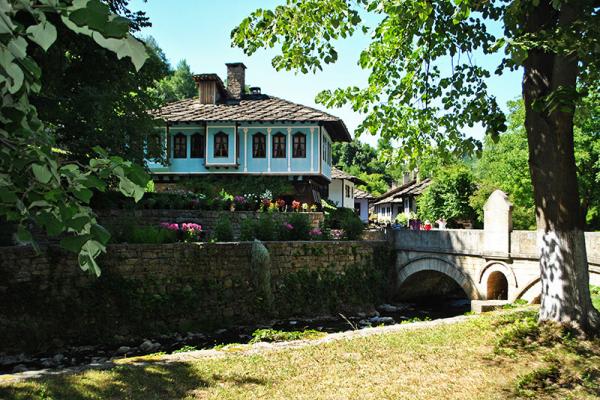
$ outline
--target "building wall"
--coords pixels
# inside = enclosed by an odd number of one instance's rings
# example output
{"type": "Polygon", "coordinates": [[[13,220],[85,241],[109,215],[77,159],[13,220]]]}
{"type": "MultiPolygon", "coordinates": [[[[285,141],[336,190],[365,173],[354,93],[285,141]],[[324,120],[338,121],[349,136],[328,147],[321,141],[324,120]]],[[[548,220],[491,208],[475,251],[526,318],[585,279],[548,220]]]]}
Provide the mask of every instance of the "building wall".
{"type": "Polygon", "coordinates": [[[298,316],[313,316],[359,309],[371,308],[384,299],[384,280],[392,264],[387,242],[271,242],[265,243],[270,256],[270,265],[253,264],[253,243],[181,243],[161,245],[110,245],[99,261],[102,271],[100,279],[80,270],[74,254],[64,252],[56,247],[44,247],[39,254],[30,247],[5,247],[0,250],[0,352],[41,351],[72,345],[112,343],[151,337],[165,333],[210,331],[232,325],[257,324],[271,319],[298,316]],[[263,291],[271,291],[273,298],[272,306],[263,303],[263,291]],[[265,276],[270,276],[270,281],[262,282],[265,276]],[[316,294],[313,287],[322,288],[316,294]]]}
{"type": "Polygon", "coordinates": [[[369,206],[368,199],[354,199],[354,209],[358,209],[357,205],[360,205],[360,209],[359,216],[364,223],[368,222],[369,216],[369,206]]]}
{"type": "Polygon", "coordinates": [[[354,183],[351,181],[340,179],[333,179],[329,185],[329,200],[336,204],[339,207],[354,209],[354,199],[353,195],[354,187],[354,183]],[[347,186],[349,191],[350,196],[347,196],[347,186]]]}
{"type": "Polygon", "coordinates": [[[164,166],[149,160],[149,167],[152,172],[158,174],[206,174],[215,173],[224,174],[237,173],[287,175],[323,175],[329,179],[331,175],[331,157],[327,155],[331,145],[331,140],[325,129],[317,125],[295,123],[285,124],[253,123],[251,124],[209,124],[205,126],[197,124],[170,126],[169,131],[169,145],[164,147],[169,148],[169,166],[164,166]],[[196,133],[205,134],[206,158],[190,158],[191,152],[191,135],[196,133]],[[214,158],[214,136],[219,132],[227,133],[229,149],[227,158],[214,158]],[[252,154],[252,141],[253,135],[260,132],[266,136],[266,158],[254,158],[252,154]],[[298,132],[306,135],[306,157],[298,158],[292,157],[293,135],[298,132]],[[286,158],[272,158],[273,134],[282,133],[286,138],[286,158]],[[187,158],[173,158],[174,152],[174,135],[179,133],[185,134],[187,138],[187,158]],[[235,137],[239,137],[239,144],[235,137]]]}

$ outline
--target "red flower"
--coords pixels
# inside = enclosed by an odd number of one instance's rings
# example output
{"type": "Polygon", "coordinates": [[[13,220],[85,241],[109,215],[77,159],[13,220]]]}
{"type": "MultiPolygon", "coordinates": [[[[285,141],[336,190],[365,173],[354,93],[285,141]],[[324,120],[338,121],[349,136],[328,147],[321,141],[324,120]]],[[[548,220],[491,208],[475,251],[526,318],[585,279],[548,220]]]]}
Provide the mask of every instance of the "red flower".
{"type": "Polygon", "coordinates": [[[299,201],[294,200],[292,203],[292,207],[294,210],[298,210],[300,208],[301,204],[299,201]]]}
{"type": "Polygon", "coordinates": [[[283,208],[285,205],[286,204],[285,200],[281,199],[277,199],[276,203],[279,208],[283,208]]]}

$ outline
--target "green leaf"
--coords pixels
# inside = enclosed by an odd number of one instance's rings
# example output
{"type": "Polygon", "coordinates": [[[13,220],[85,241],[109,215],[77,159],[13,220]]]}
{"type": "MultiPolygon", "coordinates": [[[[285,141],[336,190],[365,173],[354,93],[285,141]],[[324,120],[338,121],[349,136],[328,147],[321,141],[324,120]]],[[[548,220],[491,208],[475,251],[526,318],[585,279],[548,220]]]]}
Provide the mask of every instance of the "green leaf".
{"type": "Polygon", "coordinates": [[[52,175],[50,171],[46,165],[34,164],[32,164],[32,170],[34,174],[34,175],[38,181],[44,184],[47,184],[50,180],[52,176],[52,175]]]}
{"type": "Polygon", "coordinates": [[[105,244],[103,245],[107,244],[110,239],[111,235],[109,231],[107,230],[102,226],[98,224],[94,224],[91,228],[91,233],[93,237],[97,239],[100,243],[105,244]]]}
{"type": "Polygon", "coordinates": [[[109,7],[98,0],[88,0],[86,5],[73,11],[69,15],[69,19],[79,27],[88,27],[93,30],[98,31],[102,31],[108,20],[110,13],[109,7]]]}
{"type": "Polygon", "coordinates": [[[106,38],[97,33],[92,36],[96,42],[103,47],[115,52],[118,58],[129,57],[138,72],[149,57],[146,50],[145,45],[130,34],[127,34],[123,39],[106,38]]]}
{"type": "Polygon", "coordinates": [[[70,236],[63,238],[60,242],[61,247],[71,252],[75,253],[79,253],[83,246],[92,236],[88,234],[83,234],[85,235],[70,236]]]}
{"type": "Polygon", "coordinates": [[[57,31],[53,24],[49,23],[48,21],[44,21],[38,24],[30,26],[26,31],[29,38],[36,43],[46,51],[56,41],[57,35],[57,31]]]}
{"type": "Polygon", "coordinates": [[[17,229],[17,234],[16,236],[18,241],[24,243],[30,243],[33,241],[33,237],[29,230],[24,227],[20,224],[17,229]]]}
{"type": "Polygon", "coordinates": [[[86,188],[82,187],[73,190],[73,195],[83,202],[87,204],[88,204],[91,199],[93,195],[92,191],[86,188]]]}

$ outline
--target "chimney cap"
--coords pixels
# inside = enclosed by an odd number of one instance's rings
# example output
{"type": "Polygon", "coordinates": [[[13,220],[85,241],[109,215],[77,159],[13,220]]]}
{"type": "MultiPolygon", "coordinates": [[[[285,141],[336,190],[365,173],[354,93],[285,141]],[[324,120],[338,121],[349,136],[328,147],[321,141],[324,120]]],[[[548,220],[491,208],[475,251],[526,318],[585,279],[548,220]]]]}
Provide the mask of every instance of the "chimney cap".
{"type": "Polygon", "coordinates": [[[261,94],[261,88],[256,86],[254,86],[249,88],[250,92],[250,94],[257,95],[261,94]]]}
{"type": "Polygon", "coordinates": [[[245,63],[239,62],[234,62],[232,63],[226,63],[225,65],[228,67],[244,67],[242,68],[247,69],[247,67],[243,64],[245,63]]]}

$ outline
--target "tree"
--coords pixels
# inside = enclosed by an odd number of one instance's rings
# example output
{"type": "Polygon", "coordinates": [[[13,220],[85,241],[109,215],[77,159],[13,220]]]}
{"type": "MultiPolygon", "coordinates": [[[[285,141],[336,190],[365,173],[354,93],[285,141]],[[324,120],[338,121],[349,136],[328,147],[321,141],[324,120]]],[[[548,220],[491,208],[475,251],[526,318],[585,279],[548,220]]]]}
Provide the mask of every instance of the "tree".
{"type": "Polygon", "coordinates": [[[410,157],[417,158],[434,142],[439,148],[458,154],[478,152],[482,144],[463,135],[463,127],[480,122],[492,137],[505,130],[505,117],[486,84],[490,71],[475,63],[473,55],[505,53],[496,73],[501,74],[504,69],[524,68],[522,89],[525,106],[525,123],[539,237],[542,296],[540,319],[572,324],[585,333],[600,329],[600,314],[591,304],[582,215],[579,199],[573,144],[573,118],[575,109],[584,91],[598,88],[598,57],[595,49],[600,35],[596,0],[548,0],[483,2],[472,0],[451,2],[440,0],[413,0],[400,3],[382,0],[287,0],[285,5],[255,11],[232,32],[233,43],[252,55],[258,48],[278,46],[281,52],[271,60],[276,69],[315,71],[337,60],[334,42],[360,32],[371,33],[371,43],[360,55],[358,64],[371,72],[366,86],[327,90],[317,95],[317,101],[329,107],[350,104],[354,110],[367,114],[358,131],[379,134],[385,139],[394,137],[410,157]],[[361,14],[375,14],[376,26],[371,31],[361,19],[361,14]],[[504,24],[503,37],[497,38],[488,28],[489,23],[504,24]]]}
{"type": "Polygon", "coordinates": [[[418,214],[421,219],[433,221],[443,218],[447,221],[449,227],[455,227],[460,225],[466,221],[474,222],[476,214],[474,209],[470,204],[470,199],[477,187],[475,183],[475,179],[469,167],[462,164],[458,164],[448,168],[440,169],[434,176],[431,185],[429,185],[418,199],[418,214]]]}
{"type": "MultiPolygon", "coordinates": [[[[535,225],[535,208],[530,173],[528,167],[527,137],[524,125],[525,115],[523,100],[509,101],[508,131],[500,136],[496,143],[489,138],[485,140],[482,156],[475,166],[479,187],[471,202],[472,206],[478,211],[480,221],[483,221],[483,205],[491,193],[496,189],[505,190],[513,204],[513,225],[515,229],[532,229],[535,225]]],[[[576,123],[574,131],[575,156],[582,211],[586,218],[586,230],[600,229],[597,206],[600,202],[600,127],[598,127],[598,106],[591,103],[592,95],[578,108],[575,119],[576,123]]]]}
{"type": "Polygon", "coordinates": [[[479,186],[477,191],[471,199],[471,204],[478,214],[479,221],[483,223],[483,206],[493,191],[499,188],[507,193],[513,205],[513,229],[535,229],[535,210],[531,180],[528,164],[527,138],[524,126],[524,110],[522,101],[509,101],[508,131],[500,136],[496,142],[490,138],[485,139],[482,155],[476,164],[475,169],[479,186]]]}
{"type": "Polygon", "coordinates": [[[190,67],[185,60],[181,60],[174,71],[168,76],[163,78],[156,83],[155,91],[162,102],[171,102],[185,99],[192,98],[198,95],[197,88],[190,67]]]}
{"type": "MultiPolygon", "coordinates": [[[[56,138],[56,145],[67,152],[64,157],[84,163],[94,154],[92,147],[100,146],[110,154],[144,165],[144,147],[150,133],[155,131],[156,122],[147,111],[162,104],[149,88],[168,74],[168,63],[157,51],[150,51],[148,59],[139,71],[134,71],[129,60],[119,60],[115,53],[99,46],[91,37],[80,35],[59,22],[59,15],[53,15],[47,19],[57,26],[58,38],[49,50],[36,49],[31,52],[33,58],[42,70],[41,91],[31,97],[31,101],[38,111],[39,117],[48,129],[52,130],[56,138]]],[[[127,2],[121,2],[122,7],[127,2]]]]}
{"type": "Polygon", "coordinates": [[[142,197],[148,177],[142,168],[119,157],[110,156],[100,148],[93,149],[97,156],[89,159],[86,164],[66,161],[56,149],[53,131],[40,123],[36,108],[30,102],[30,97],[40,92],[42,71],[31,55],[33,50],[29,46],[33,44],[47,51],[57,39],[58,25],[94,39],[97,44],[116,53],[118,58],[128,57],[138,71],[148,57],[144,45],[129,33],[130,21],[110,12],[109,6],[97,0],[80,1],[60,0],[23,0],[16,2],[0,1],[0,93],[2,100],[0,111],[2,122],[0,132],[0,216],[18,223],[17,237],[24,243],[34,243],[28,227],[31,222],[36,223],[51,236],[61,236],[61,246],[78,254],[80,268],[99,274],[100,270],[95,260],[104,250],[110,234],[97,223],[89,204],[94,190],[106,190],[108,183],[113,184],[124,194],[138,200],[142,197]]]}

